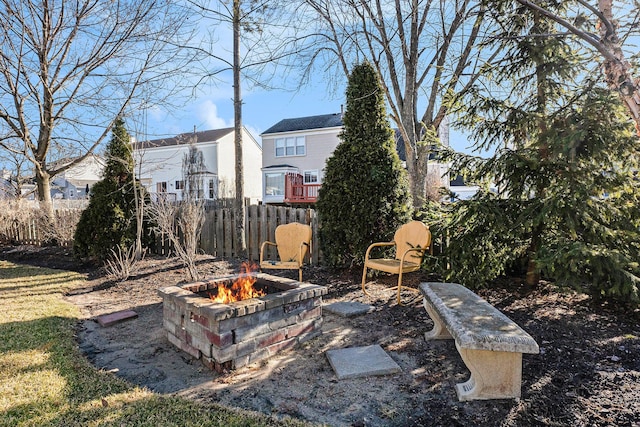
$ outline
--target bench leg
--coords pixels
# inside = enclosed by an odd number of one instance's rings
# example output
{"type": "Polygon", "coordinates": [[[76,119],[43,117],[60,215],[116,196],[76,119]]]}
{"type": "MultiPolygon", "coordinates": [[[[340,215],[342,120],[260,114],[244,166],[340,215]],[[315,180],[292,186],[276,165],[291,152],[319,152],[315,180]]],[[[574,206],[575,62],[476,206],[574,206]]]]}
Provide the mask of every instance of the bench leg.
{"type": "Polygon", "coordinates": [[[451,339],[453,338],[444,325],[441,321],[436,311],[432,309],[426,298],[423,298],[423,305],[428,314],[434,323],[434,328],[430,331],[425,333],[425,340],[438,339],[451,339]]]}
{"type": "Polygon", "coordinates": [[[459,401],[498,399],[519,398],[521,394],[522,353],[481,350],[473,350],[460,348],[456,342],[456,347],[471,374],[468,381],[455,385],[459,401]]]}

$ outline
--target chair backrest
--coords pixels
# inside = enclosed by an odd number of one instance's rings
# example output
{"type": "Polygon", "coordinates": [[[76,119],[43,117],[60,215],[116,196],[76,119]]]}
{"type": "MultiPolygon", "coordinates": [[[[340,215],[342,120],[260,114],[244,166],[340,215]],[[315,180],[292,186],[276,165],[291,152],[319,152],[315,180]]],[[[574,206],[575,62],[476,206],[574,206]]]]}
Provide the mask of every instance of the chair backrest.
{"type": "Polygon", "coordinates": [[[280,260],[284,262],[293,261],[303,262],[308,250],[308,246],[303,246],[302,259],[298,259],[300,252],[300,247],[303,242],[309,244],[310,244],[312,235],[312,228],[308,225],[297,223],[290,223],[277,226],[275,232],[275,239],[280,260]]]}
{"type": "Polygon", "coordinates": [[[401,259],[403,253],[410,248],[423,248],[423,250],[410,253],[407,259],[414,262],[420,262],[425,252],[429,247],[431,243],[431,234],[429,228],[423,223],[419,221],[411,221],[401,226],[396,232],[394,236],[394,241],[396,245],[396,259],[401,259]]]}

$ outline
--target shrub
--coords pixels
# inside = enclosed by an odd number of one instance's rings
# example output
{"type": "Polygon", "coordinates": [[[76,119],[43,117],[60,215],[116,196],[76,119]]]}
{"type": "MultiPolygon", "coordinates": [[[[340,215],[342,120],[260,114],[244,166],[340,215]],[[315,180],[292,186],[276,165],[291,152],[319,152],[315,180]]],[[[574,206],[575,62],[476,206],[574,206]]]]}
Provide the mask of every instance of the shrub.
{"type": "Polygon", "coordinates": [[[398,226],[409,219],[409,196],[407,178],[395,149],[394,135],[387,118],[383,90],[373,67],[367,63],[355,66],[350,76],[346,93],[347,107],[343,120],[344,129],[340,136],[341,142],[327,162],[323,181],[316,206],[319,214],[321,247],[326,263],[334,266],[361,262],[369,244],[376,241],[389,240],[398,226]]]}
{"type": "MultiPolygon", "coordinates": [[[[106,149],[106,165],[103,178],[93,186],[88,207],[83,212],[74,235],[74,254],[82,258],[87,257],[103,261],[114,251],[126,251],[136,243],[137,235],[138,208],[137,204],[138,200],[148,200],[145,189],[133,180],[133,158],[131,153],[130,140],[122,119],[118,118],[114,126],[112,137],[106,149]]],[[[150,224],[143,218],[143,245],[151,244],[150,224]]]]}

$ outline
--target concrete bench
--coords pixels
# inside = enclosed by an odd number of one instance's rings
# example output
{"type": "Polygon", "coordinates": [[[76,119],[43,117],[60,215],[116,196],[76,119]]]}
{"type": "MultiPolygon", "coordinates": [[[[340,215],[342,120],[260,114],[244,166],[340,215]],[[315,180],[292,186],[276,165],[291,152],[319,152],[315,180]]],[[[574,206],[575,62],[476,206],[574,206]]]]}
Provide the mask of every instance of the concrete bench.
{"type": "Polygon", "coordinates": [[[420,283],[419,288],[423,295],[424,307],[434,323],[433,329],[425,334],[425,339],[454,339],[456,347],[471,374],[468,381],[455,385],[459,400],[518,398],[521,394],[522,353],[539,354],[539,347],[533,338],[505,315],[474,293],[461,285],[452,283],[420,283]]]}

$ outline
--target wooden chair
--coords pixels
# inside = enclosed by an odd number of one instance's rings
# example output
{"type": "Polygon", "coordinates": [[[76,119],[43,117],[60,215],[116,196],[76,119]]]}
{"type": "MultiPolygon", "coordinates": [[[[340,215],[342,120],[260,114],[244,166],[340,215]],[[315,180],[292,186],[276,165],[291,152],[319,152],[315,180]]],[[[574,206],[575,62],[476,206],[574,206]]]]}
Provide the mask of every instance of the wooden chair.
{"type": "Polygon", "coordinates": [[[306,256],[311,250],[311,244],[312,230],[310,226],[299,223],[291,223],[278,226],[275,231],[275,242],[266,241],[261,245],[260,256],[260,269],[299,269],[299,281],[302,281],[302,267],[306,256]],[[279,260],[264,260],[265,250],[268,245],[276,247],[279,260]]]}
{"type": "Polygon", "coordinates": [[[371,244],[366,251],[362,279],[362,288],[364,293],[368,295],[365,286],[366,277],[368,268],[398,275],[397,294],[397,298],[398,304],[401,304],[400,296],[403,273],[413,272],[419,270],[426,250],[429,249],[431,242],[431,234],[428,226],[419,221],[412,221],[401,226],[396,232],[394,236],[394,240],[390,242],[380,242],[371,244]],[[370,258],[370,252],[374,247],[395,246],[395,258],[370,258]]]}

